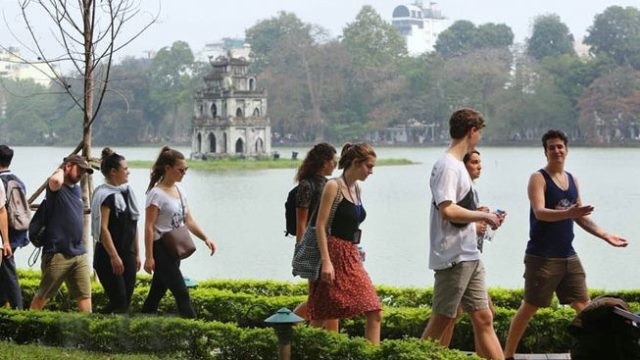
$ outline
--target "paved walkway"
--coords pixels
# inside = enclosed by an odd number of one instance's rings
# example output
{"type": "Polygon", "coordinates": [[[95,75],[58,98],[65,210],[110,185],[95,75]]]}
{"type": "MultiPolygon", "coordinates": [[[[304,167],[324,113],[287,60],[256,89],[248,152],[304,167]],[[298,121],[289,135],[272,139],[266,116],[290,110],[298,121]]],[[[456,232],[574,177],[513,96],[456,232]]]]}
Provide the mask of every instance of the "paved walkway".
{"type": "Polygon", "coordinates": [[[555,354],[515,354],[514,360],[570,360],[571,358],[569,353],[559,353],[555,354]]]}

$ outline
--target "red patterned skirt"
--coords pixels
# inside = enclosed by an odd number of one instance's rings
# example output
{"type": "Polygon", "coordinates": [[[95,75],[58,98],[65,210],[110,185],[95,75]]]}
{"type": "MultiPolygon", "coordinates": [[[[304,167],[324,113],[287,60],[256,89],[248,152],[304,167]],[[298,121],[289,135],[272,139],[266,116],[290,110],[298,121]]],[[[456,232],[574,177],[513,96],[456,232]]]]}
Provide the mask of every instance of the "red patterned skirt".
{"type": "Polygon", "coordinates": [[[327,282],[320,280],[311,283],[308,301],[308,311],[310,320],[319,320],[349,318],[373,311],[378,311],[382,309],[378,296],[371,280],[364,268],[356,245],[348,241],[341,240],[333,236],[327,238],[329,255],[335,271],[335,278],[333,282],[327,282]]]}

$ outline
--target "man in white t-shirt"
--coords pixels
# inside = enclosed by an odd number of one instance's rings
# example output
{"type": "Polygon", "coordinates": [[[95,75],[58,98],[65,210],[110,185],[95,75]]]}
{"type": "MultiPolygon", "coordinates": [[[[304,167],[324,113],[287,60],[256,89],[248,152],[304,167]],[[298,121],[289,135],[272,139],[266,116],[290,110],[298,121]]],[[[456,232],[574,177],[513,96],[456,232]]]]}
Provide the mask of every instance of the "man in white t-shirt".
{"type": "Polygon", "coordinates": [[[476,352],[480,357],[499,360],[504,358],[500,344],[493,327],[493,318],[488,303],[488,297],[484,278],[485,274],[477,244],[475,222],[484,221],[494,228],[500,227],[503,218],[495,213],[478,211],[472,189],[472,181],[462,161],[465,154],[474,148],[479,143],[484,125],[484,119],[480,113],[471,109],[462,109],[454,112],[451,116],[449,126],[451,143],[445,154],[434,164],[430,179],[432,197],[430,217],[430,247],[429,268],[435,271],[435,280],[431,316],[421,338],[439,341],[444,330],[455,322],[457,308],[459,304],[467,311],[473,324],[476,352]]]}

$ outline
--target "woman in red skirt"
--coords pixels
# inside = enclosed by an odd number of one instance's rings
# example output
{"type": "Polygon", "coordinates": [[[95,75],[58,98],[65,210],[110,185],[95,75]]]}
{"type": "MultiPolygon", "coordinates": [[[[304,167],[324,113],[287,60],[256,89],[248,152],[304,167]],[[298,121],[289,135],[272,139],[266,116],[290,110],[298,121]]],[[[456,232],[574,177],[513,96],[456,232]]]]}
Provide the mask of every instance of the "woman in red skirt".
{"type": "Polygon", "coordinates": [[[318,210],[316,225],[317,239],[321,257],[321,273],[319,279],[311,283],[308,304],[309,319],[318,320],[349,318],[365,314],[366,318],[365,336],[374,346],[380,343],[380,327],[382,316],[382,307],[372,282],[363,266],[357,246],[360,240],[361,231],[358,226],[367,217],[360,196],[360,190],[357,184],[358,180],[363,181],[372,174],[377,155],[369,144],[347,144],[343,147],[338,167],[344,171],[340,177],[328,181],[324,188],[318,210]]]}

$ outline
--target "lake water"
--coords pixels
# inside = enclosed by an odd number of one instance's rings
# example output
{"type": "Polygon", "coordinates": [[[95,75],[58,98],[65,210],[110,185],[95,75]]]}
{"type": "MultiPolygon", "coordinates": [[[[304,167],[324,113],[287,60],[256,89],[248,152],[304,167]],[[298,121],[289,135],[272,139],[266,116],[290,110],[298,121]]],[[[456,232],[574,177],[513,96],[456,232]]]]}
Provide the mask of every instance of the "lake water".
{"type": "MultiPolygon", "coordinates": [[[[181,264],[184,275],[199,280],[211,278],[278,280],[297,282],[302,280],[291,276],[290,260],[295,239],[284,237],[284,203],[287,193],[293,185],[294,169],[275,170],[211,172],[189,171],[183,181],[190,207],[196,219],[218,246],[217,254],[210,258],[202,243],[197,240],[198,252],[181,264]]],[[[376,148],[379,158],[406,158],[419,163],[415,165],[376,167],[372,176],[363,184],[363,200],[368,216],[362,226],[363,232],[362,241],[367,253],[365,265],[374,283],[401,286],[427,287],[433,285],[433,272],[428,269],[428,216],[430,197],[428,177],[432,164],[443,152],[444,148],[376,148]]],[[[601,226],[630,240],[628,248],[614,248],[577,227],[574,244],[586,269],[588,287],[610,290],[635,289],[640,287],[637,267],[639,231],[637,218],[639,209],[640,149],[610,149],[570,148],[566,169],[578,177],[583,203],[596,206],[592,218],[601,226]]],[[[492,287],[519,288],[523,287],[523,257],[528,235],[528,204],[526,188],[530,174],[546,164],[542,147],[518,148],[488,148],[481,148],[483,163],[482,175],[477,183],[482,204],[507,210],[507,219],[492,241],[486,245],[483,256],[487,272],[487,284],[492,287]]],[[[12,168],[27,184],[30,195],[58,165],[71,148],[17,147],[12,168]]],[[[149,169],[132,169],[130,179],[142,206],[149,175],[149,169]]],[[[154,160],[160,148],[124,148],[115,150],[132,160],[154,160]]],[[[32,246],[18,250],[16,257],[19,268],[26,268],[32,246]]],[[[298,151],[303,158],[307,148],[278,149],[282,161],[287,161],[292,151],[298,151]]],[[[98,171],[94,175],[94,185],[102,184],[102,175],[98,171]]],[[[187,156],[190,150],[182,148],[187,156]]]]}

